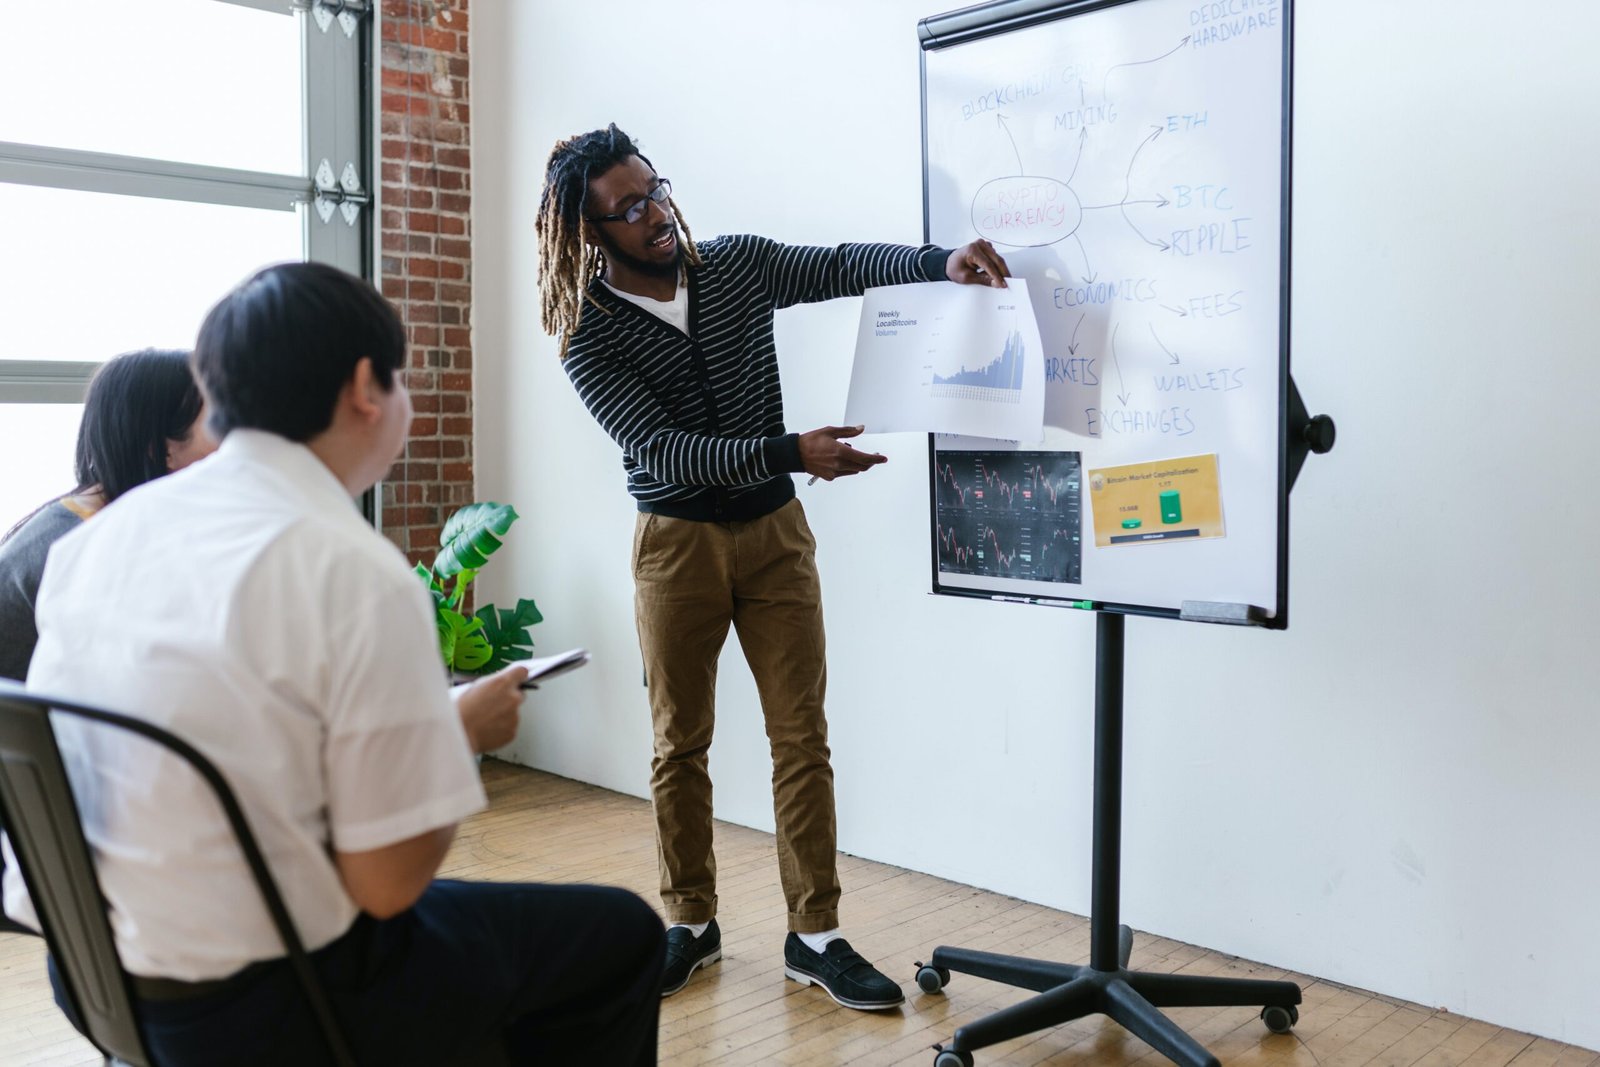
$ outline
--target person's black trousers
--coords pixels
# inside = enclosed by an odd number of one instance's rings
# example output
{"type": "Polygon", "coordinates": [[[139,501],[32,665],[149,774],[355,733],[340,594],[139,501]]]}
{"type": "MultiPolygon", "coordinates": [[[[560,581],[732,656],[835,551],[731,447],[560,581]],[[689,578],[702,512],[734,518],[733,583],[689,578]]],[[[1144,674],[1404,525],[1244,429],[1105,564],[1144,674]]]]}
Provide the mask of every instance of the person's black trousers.
{"type": "MultiPolygon", "coordinates": [[[[665,946],[663,925],[648,905],[632,893],[611,887],[435,882],[411,910],[387,921],[361,916],[344,936],[311,955],[358,1063],[429,1067],[563,1063],[625,1067],[655,1064],[661,976],[665,946]]],[[[139,1001],[149,1051],[163,1067],[320,1067],[331,1060],[286,960],[256,970],[241,988],[192,999],[139,1001]]]]}

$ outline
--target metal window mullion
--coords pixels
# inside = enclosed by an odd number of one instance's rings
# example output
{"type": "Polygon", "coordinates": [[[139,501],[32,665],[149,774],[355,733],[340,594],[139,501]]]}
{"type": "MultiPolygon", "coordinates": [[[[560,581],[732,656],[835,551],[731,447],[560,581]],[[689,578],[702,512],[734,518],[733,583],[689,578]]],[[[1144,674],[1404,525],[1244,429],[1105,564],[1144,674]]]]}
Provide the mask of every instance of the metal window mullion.
{"type": "Polygon", "coordinates": [[[99,366],[98,362],[62,361],[4,360],[0,362],[0,403],[81,403],[90,379],[99,366]]]}
{"type": "MultiPolygon", "coordinates": [[[[367,100],[362,84],[364,50],[371,46],[371,15],[365,15],[355,35],[347,35],[336,25],[323,31],[310,16],[300,16],[302,26],[306,146],[306,173],[315,176],[322,161],[327,160],[333,174],[338,177],[352,164],[363,192],[370,198],[375,182],[362,112],[367,100]]],[[[371,203],[361,204],[353,225],[337,210],[324,222],[314,208],[306,212],[307,256],[309,260],[328,263],[354,274],[370,277],[370,250],[373,210],[371,203]]]]}
{"type": "MultiPolygon", "coordinates": [[[[314,203],[301,217],[306,230],[306,258],[326,263],[375,282],[375,191],[378,181],[371,116],[373,96],[366,83],[375,62],[374,12],[369,8],[321,25],[314,14],[301,14],[307,174],[315,177],[324,159],[336,180],[352,165],[358,188],[346,191],[365,194],[365,204],[341,203],[325,222],[314,203]],[[355,207],[349,220],[344,209],[355,207]]],[[[368,521],[381,528],[377,486],[362,494],[361,511],[368,521]]]]}
{"type": "Polygon", "coordinates": [[[0,142],[0,182],[273,210],[291,210],[310,196],[310,182],[304,177],[56,147],[0,142]]]}
{"type": "Polygon", "coordinates": [[[373,9],[374,5],[364,0],[302,0],[215,0],[219,2],[275,13],[311,12],[320,7],[331,15],[346,13],[358,18],[367,14],[373,9]]]}
{"type": "Polygon", "coordinates": [[[296,0],[217,0],[217,2],[228,3],[238,6],[259,10],[271,13],[288,14],[293,14],[297,6],[296,0]]]}

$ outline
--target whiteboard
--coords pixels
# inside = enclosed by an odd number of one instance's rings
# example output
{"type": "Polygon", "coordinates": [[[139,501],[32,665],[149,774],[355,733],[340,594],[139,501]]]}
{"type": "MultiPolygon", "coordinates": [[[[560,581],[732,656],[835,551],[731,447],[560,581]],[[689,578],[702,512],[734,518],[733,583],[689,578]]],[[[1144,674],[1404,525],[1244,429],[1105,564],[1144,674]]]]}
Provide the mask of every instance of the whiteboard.
{"type": "Polygon", "coordinates": [[[936,435],[930,439],[934,591],[1173,615],[1188,601],[1247,605],[1268,625],[1286,625],[1287,522],[1284,433],[1288,379],[1289,0],[1088,0],[1077,3],[991,4],[922,21],[926,237],[949,248],[987,237],[1029,283],[1047,372],[1046,435],[1043,446],[936,435]]]}

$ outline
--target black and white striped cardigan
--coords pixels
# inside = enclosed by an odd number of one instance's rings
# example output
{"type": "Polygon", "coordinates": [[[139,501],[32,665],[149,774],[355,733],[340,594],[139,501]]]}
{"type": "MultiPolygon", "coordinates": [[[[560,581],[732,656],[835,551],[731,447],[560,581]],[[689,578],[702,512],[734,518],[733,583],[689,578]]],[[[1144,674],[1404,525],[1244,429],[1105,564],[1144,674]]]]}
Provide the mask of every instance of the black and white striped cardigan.
{"type": "Polygon", "coordinates": [[[570,339],[565,368],[583,402],[608,434],[621,446],[628,487],[641,510],[703,521],[748,520],[770,513],[795,496],[792,474],[802,470],[797,435],[786,433],[773,328],[775,309],[858,294],[870,287],[944,279],[947,250],[933,246],[846,244],[831,248],[788,246],[754,235],[731,235],[697,243],[703,266],[688,270],[688,335],[594,281],[588,290],[608,314],[586,305],[579,328],[570,339]]]}

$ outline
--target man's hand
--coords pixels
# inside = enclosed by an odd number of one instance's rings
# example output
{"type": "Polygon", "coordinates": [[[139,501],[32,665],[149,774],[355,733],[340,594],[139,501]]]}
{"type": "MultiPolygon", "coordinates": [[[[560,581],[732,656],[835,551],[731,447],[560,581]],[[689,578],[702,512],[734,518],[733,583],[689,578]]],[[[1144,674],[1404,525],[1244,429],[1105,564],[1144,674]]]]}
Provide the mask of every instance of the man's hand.
{"type": "Polygon", "coordinates": [[[835,478],[857,474],[873,466],[887,461],[887,456],[857,450],[840,439],[856,436],[864,432],[865,426],[842,427],[828,426],[798,435],[801,458],[806,472],[816,478],[831,481],[835,478]]]}
{"type": "Polygon", "coordinates": [[[527,677],[527,668],[514,664],[469,684],[455,686],[451,692],[473,752],[480,754],[505,745],[515,738],[524,694],[520,687],[527,677]]]}
{"type": "Polygon", "coordinates": [[[983,284],[999,287],[1006,287],[1005,278],[1011,274],[1005,261],[987,240],[979,239],[951,253],[946,262],[946,275],[949,280],[963,284],[983,284]]]}

